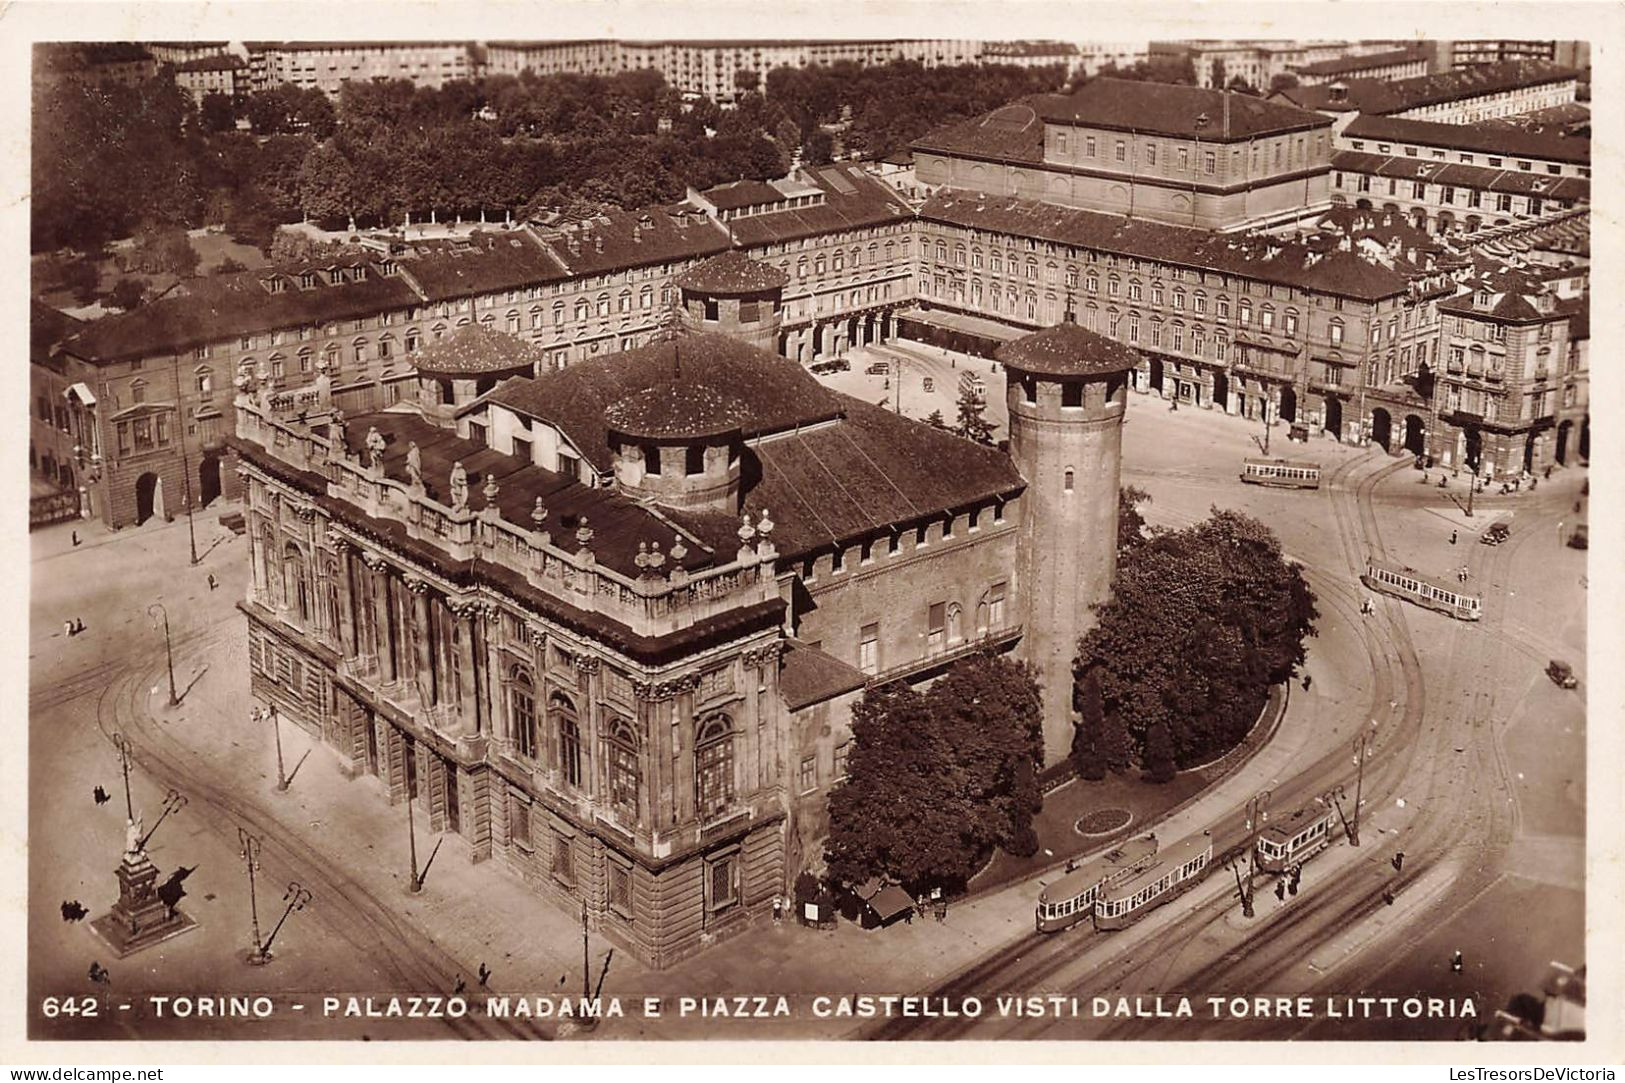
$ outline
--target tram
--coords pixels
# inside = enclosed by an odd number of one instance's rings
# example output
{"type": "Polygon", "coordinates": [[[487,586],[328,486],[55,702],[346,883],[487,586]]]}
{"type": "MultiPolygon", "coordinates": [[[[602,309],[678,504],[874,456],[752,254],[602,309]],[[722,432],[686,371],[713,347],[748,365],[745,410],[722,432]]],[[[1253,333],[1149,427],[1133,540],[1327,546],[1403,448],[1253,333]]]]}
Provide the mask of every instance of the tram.
{"type": "Polygon", "coordinates": [[[1200,880],[1205,874],[1213,858],[1213,842],[1210,831],[1174,843],[1142,869],[1103,885],[1097,895],[1094,914],[1096,928],[1104,930],[1119,929],[1133,923],[1145,912],[1168,901],[1200,880]]]}
{"type": "Polygon", "coordinates": [[[1277,487],[1319,489],[1321,469],[1318,463],[1280,459],[1249,458],[1245,460],[1239,480],[1247,483],[1277,487]]]}
{"type": "Polygon", "coordinates": [[[1446,614],[1456,619],[1473,621],[1480,620],[1482,608],[1481,598],[1443,580],[1426,576],[1402,565],[1368,556],[1366,572],[1360,579],[1370,588],[1446,614]]]}
{"type": "Polygon", "coordinates": [[[1319,807],[1312,805],[1300,809],[1285,819],[1272,824],[1260,833],[1256,848],[1259,868],[1270,873],[1283,873],[1329,846],[1334,835],[1337,811],[1331,806],[1319,807]]]}
{"type": "Polygon", "coordinates": [[[1142,869],[1155,860],[1158,844],[1154,833],[1127,840],[1103,856],[1088,862],[1048,885],[1041,892],[1036,912],[1036,926],[1038,932],[1057,932],[1088,919],[1092,914],[1100,889],[1105,885],[1142,869]]]}

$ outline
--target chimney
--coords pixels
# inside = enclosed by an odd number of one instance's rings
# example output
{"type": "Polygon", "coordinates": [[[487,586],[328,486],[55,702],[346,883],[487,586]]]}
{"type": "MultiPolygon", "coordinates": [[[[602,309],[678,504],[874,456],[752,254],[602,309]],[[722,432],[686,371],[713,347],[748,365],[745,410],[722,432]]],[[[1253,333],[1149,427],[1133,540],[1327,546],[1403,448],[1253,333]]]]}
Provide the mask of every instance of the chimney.
{"type": "Polygon", "coordinates": [[[1342,103],[1347,101],[1348,97],[1348,86],[1340,81],[1331,84],[1329,88],[1329,101],[1335,103],[1342,103]]]}
{"type": "Polygon", "coordinates": [[[601,254],[603,251],[603,243],[602,236],[595,233],[594,240],[595,251],[601,254]]]}

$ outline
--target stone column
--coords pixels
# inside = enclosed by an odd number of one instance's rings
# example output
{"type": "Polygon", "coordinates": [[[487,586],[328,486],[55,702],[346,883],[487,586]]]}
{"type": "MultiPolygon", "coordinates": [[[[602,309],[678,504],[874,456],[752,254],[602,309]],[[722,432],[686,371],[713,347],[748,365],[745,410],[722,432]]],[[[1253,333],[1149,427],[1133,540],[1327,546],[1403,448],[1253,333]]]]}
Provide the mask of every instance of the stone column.
{"type": "Polygon", "coordinates": [[[472,737],[478,734],[478,711],[476,703],[478,695],[474,657],[474,638],[476,618],[475,603],[463,603],[450,608],[452,618],[458,624],[458,633],[451,647],[457,654],[457,672],[459,679],[451,690],[459,737],[472,737]]]}
{"type": "Polygon", "coordinates": [[[389,609],[389,569],[382,557],[370,553],[367,564],[371,572],[376,650],[378,654],[381,682],[386,685],[393,685],[397,679],[389,609]]]}
{"type": "Polygon", "coordinates": [[[429,584],[420,578],[412,577],[405,582],[413,597],[413,618],[415,630],[416,656],[416,684],[421,704],[427,709],[436,705],[435,672],[430,660],[430,635],[428,598],[429,584]]]}
{"type": "Polygon", "coordinates": [[[342,539],[330,537],[330,542],[337,559],[338,577],[338,622],[343,653],[347,659],[355,659],[359,653],[355,615],[355,604],[352,577],[351,545],[342,539]]]}

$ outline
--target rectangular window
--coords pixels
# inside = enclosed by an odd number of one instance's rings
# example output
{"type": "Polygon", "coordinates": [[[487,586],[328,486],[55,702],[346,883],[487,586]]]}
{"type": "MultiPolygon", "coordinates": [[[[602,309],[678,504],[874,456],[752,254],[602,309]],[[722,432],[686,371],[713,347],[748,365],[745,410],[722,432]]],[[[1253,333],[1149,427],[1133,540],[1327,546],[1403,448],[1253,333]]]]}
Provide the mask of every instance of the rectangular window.
{"type": "Polygon", "coordinates": [[[1127,162],[1127,156],[1126,143],[1121,140],[1115,141],[1114,156],[1117,162],[1127,162]]]}
{"type": "Polygon", "coordinates": [[[626,918],[631,919],[634,913],[633,903],[632,872],[630,868],[613,859],[606,859],[607,877],[607,897],[611,910],[626,918]]]}
{"type": "Polygon", "coordinates": [[[845,779],[847,772],[847,764],[852,741],[847,740],[834,748],[834,765],[833,780],[845,779]]]}
{"type": "Polygon", "coordinates": [[[859,669],[866,673],[872,675],[878,672],[878,623],[863,625],[860,631],[860,640],[858,656],[859,669]]]}
{"type": "Polygon", "coordinates": [[[573,839],[569,837],[555,832],[551,870],[554,877],[567,884],[574,884],[573,867],[573,839]]]}
{"type": "Polygon", "coordinates": [[[800,792],[804,794],[817,789],[816,765],[816,756],[807,756],[802,758],[800,762],[798,779],[800,792]]]}
{"type": "Polygon", "coordinates": [[[930,605],[928,611],[928,623],[927,646],[929,652],[934,653],[941,650],[945,643],[946,637],[946,602],[938,602],[930,605]]]}
{"type": "Polygon", "coordinates": [[[531,848],[530,803],[517,790],[509,789],[508,794],[508,814],[511,841],[525,850],[531,848]]]}
{"type": "Polygon", "coordinates": [[[730,907],[737,903],[739,858],[738,852],[710,859],[706,871],[706,901],[708,910],[715,911],[730,907]]]}

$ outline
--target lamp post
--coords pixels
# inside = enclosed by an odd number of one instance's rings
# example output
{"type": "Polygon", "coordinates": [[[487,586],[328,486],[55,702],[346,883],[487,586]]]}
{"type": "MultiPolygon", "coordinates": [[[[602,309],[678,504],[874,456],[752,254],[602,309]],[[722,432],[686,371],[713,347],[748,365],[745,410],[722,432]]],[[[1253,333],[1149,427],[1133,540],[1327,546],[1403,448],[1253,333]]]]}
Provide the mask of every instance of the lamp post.
{"type": "Polygon", "coordinates": [[[261,842],[258,838],[239,826],[238,830],[241,854],[247,866],[249,880],[253,945],[253,950],[247,958],[247,962],[252,965],[264,965],[270,961],[268,950],[261,940],[257,913],[256,874],[258,868],[261,842]]]}
{"type": "Polygon", "coordinates": [[[1353,751],[1357,774],[1357,785],[1349,834],[1351,846],[1359,847],[1359,821],[1363,784],[1363,766],[1370,755],[1373,738],[1371,733],[1365,732],[1353,740],[1353,751]]]}
{"type": "Polygon", "coordinates": [[[268,708],[262,711],[256,707],[256,713],[261,721],[268,717],[272,724],[277,761],[278,779],[275,788],[277,792],[286,792],[288,788],[288,780],[285,774],[283,750],[280,741],[279,713],[274,703],[268,708]]]}
{"type": "Polygon", "coordinates": [[[176,688],[173,665],[172,643],[169,625],[167,617],[167,611],[161,602],[153,602],[147,609],[149,616],[153,616],[153,610],[156,609],[161,617],[165,640],[169,688],[169,707],[179,706],[180,700],[176,688]]]}
{"type": "Polygon", "coordinates": [[[272,942],[289,916],[294,912],[303,909],[313,898],[312,893],[296,882],[290,881],[285,892],[284,900],[287,904],[284,913],[264,943],[262,951],[269,959],[272,942]]]}
{"type": "Polygon", "coordinates": [[[129,773],[129,741],[120,732],[116,732],[111,735],[112,741],[119,750],[126,796],[127,814],[127,822],[134,823],[133,802],[130,786],[129,773]]]}
{"type": "Polygon", "coordinates": [[[163,821],[172,813],[177,811],[186,806],[188,800],[176,790],[171,789],[167,793],[162,806],[162,812],[149,830],[138,841],[135,848],[137,852],[143,851],[146,845],[163,821]]]}
{"type": "Polygon", "coordinates": [[[201,562],[197,552],[192,506],[193,502],[189,461],[186,448],[186,436],[185,432],[186,418],[181,407],[182,397],[179,369],[179,354],[173,360],[176,402],[176,418],[183,470],[183,489],[188,528],[190,552],[190,565],[195,566],[201,562]]]}
{"type": "Polygon", "coordinates": [[[412,788],[408,784],[407,793],[407,798],[409,837],[410,871],[409,891],[415,895],[421,891],[423,881],[418,869],[415,839],[415,819],[413,811],[413,802],[412,788]]]}
{"type": "Polygon", "coordinates": [[[1256,839],[1268,817],[1268,808],[1272,799],[1272,790],[1263,790],[1258,793],[1248,802],[1246,820],[1247,837],[1246,848],[1247,871],[1243,895],[1244,903],[1244,915],[1251,916],[1252,907],[1253,881],[1257,865],[1256,852],[1256,839]]]}

